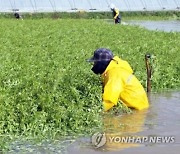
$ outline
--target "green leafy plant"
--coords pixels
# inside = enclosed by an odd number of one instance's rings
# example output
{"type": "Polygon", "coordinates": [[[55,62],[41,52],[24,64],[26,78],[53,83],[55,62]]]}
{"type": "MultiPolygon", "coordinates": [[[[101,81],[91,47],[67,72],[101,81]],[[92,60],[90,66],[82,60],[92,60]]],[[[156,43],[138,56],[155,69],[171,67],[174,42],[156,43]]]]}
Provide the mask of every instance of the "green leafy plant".
{"type": "MultiPolygon", "coordinates": [[[[0,77],[0,131],[1,139],[0,143],[1,149],[4,149],[9,142],[15,138],[21,137],[34,138],[56,138],[60,136],[84,134],[90,133],[98,129],[102,128],[103,124],[101,120],[102,104],[102,88],[100,78],[91,72],[91,66],[85,60],[92,56],[94,50],[100,47],[110,48],[114,54],[128,61],[134,69],[134,73],[144,86],[146,85],[146,74],[144,58],[145,53],[153,53],[156,57],[156,64],[154,71],[152,85],[152,90],[157,91],[167,89],[176,89],[180,87],[180,57],[179,52],[180,48],[179,43],[180,37],[180,33],[170,33],[151,31],[142,28],[129,26],[108,24],[107,22],[99,20],[71,19],[62,19],[54,20],[48,19],[30,20],[22,20],[0,19],[0,77]]],[[[119,106],[121,109],[126,110],[123,106],[119,106]]]]}

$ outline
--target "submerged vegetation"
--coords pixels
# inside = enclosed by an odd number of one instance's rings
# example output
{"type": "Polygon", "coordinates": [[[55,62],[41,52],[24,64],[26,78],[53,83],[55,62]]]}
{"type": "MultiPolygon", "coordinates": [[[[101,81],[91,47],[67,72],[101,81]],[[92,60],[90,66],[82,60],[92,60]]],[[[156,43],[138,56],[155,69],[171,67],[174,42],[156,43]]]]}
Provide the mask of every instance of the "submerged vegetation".
{"type": "Polygon", "coordinates": [[[0,144],[1,150],[13,137],[31,137],[54,138],[60,135],[90,133],[102,126],[101,117],[102,108],[101,99],[101,94],[102,90],[100,78],[91,72],[91,65],[85,62],[86,59],[92,56],[94,50],[100,47],[110,48],[114,54],[128,61],[134,69],[134,73],[145,87],[146,83],[146,72],[144,56],[147,52],[152,54],[154,58],[152,85],[152,90],[156,91],[168,89],[176,89],[180,87],[180,33],[170,33],[154,31],[149,31],[142,28],[125,25],[113,25],[101,20],[71,19],[62,19],[54,20],[48,19],[30,20],[23,20],[1,19],[0,26],[0,98],[0,144]]]}

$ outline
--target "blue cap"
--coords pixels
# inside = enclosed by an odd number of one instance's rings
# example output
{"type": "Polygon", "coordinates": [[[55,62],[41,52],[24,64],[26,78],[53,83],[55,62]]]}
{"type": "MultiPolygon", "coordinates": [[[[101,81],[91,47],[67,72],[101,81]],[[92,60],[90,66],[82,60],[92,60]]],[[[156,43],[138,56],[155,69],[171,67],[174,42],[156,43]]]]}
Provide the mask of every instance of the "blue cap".
{"type": "Polygon", "coordinates": [[[86,61],[91,62],[105,61],[109,61],[113,59],[113,54],[111,50],[104,48],[100,48],[94,51],[94,56],[86,61]]]}

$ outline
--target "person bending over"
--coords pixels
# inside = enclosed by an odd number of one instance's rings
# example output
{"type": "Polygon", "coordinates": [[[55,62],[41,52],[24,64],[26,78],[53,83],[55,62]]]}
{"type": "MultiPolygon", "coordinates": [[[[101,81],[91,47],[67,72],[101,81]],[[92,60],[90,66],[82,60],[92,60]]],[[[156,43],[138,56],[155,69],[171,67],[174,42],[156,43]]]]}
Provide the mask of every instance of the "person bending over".
{"type": "Polygon", "coordinates": [[[104,48],[100,48],[96,50],[95,50],[92,58],[88,59],[88,62],[93,62],[93,64],[92,71],[96,74],[100,74],[103,80],[103,103],[104,111],[107,111],[116,106],[119,100],[128,107],[131,108],[138,109],[136,110],[141,110],[149,107],[148,99],[145,91],[139,80],[136,78],[131,67],[127,61],[123,60],[117,56],[113,56],[113,54],[111,50],[104,48]]]}

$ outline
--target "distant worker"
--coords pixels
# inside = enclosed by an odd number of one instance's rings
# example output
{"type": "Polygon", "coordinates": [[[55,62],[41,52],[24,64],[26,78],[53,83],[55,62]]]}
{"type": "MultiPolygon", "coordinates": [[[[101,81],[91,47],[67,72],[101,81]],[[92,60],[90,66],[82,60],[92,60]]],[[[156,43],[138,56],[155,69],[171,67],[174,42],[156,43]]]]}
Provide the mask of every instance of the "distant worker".
{"type": "Polygon", "coordinates": [[[120,23],[119,24],[122,22],[121,21],[121,17],[119,11],[115,6],[116,5],[112,4],[111,3],[110,8],[113,14],[114,22],[116,24],[120,23]]]}
{"type": "Polygon", "coordinates": [[[104,48],[100,48],[94,51],[94,55],[91,59],[87,60],[94,63],[92,70],[95,74],[100,74],[103,80],[104,91],[103,94],[103,106],[105,111],[107,111],[113,107],[114,106],[116,106],[119,100],[128,107],[131,108],[138,109],[136,110],[141,110],[149,107],[149,105],[146,93],[143,87],[137,78],[133,75],[133,71],[128,62],[116,56],[113,56],[112,51],[108,49],[104,48]]]}
{"type": "Polygon", "coordinates": [[[18,19],[22,19],[23,20],[20,14],[16,12],[17,13],[14,13],[15,18],[18,19]]]}

